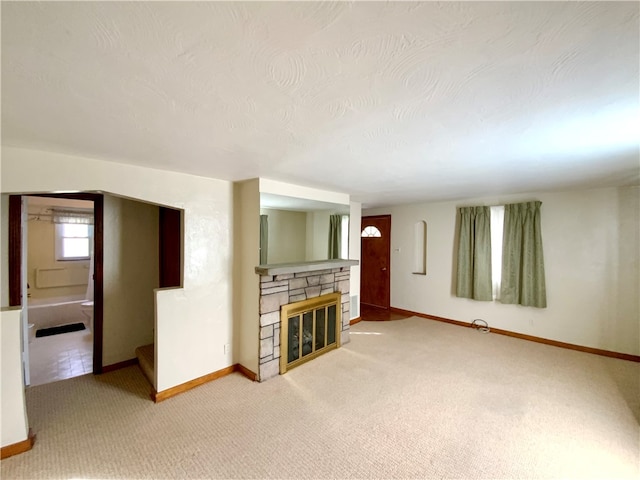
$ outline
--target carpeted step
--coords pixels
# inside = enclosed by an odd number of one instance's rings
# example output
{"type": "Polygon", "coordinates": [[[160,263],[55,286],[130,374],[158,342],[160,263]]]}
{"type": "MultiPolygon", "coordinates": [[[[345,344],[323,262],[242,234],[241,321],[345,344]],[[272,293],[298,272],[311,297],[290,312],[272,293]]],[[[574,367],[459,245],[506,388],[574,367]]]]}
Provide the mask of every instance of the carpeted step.
{"type": "Polygon", "coordinates": [[[155,389],[154,380],[154,351],[156,345],[152,344],[141,346],[136,348],[135,352],[138,359],[140,368],[150,383],[155,389]]]}

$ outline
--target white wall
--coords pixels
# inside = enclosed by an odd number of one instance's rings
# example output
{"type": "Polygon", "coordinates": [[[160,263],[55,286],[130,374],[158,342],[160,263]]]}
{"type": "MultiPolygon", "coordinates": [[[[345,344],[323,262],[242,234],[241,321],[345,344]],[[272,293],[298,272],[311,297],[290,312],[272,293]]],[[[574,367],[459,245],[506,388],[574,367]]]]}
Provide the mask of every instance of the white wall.
{"type": "Polygon", "coordinates": [[[349,205],[350,199],[348,194],[324,190],[296,185],[264,178],[259,178],[259,187],[260,193],[265,193],[302,199],[312,200],[321,202],[334,203],[344,205],[349,205]]]}
{"type": "Polygon", "coordinates": [[[103,365],[106,366],[134,358],[136,347],[153,343],[154,339],[154,318],[155,298],[154,290],[159,286],[159,208],[155,205],[133,201],[111,195],[104,195],[104,259],[103,282],[104,307],[103,312],[103,365]]]}
{"type": "Polygon", "coordinates": [[[613,196],[617,198],[618,211],[616,257],[613,271],[609,273],[615,277],[611,290],[616,286],[616,290],[611,292],[616,296],[615,313],[610,317],[613,324],[606,327],[603,334],[611,338],[611,343],[616,344],[628,343],[632,349],[634,337],[638,345],[635,353],[640,355],[640,187],[619,188],[613,196]],[[635,322],[635,329],[626,327],[629,325],[633,326],[635,322]],[[624,337],[629,334],[629,338],[624,337]]]}
{"type": "Polygon", "coordinates": [[[233,263],[234,323],[233,340],[234,360],[258,375],[259,368],[259,277],[255,272],[255,267],[260,264],[259,258],[260,240],[260,195],[258,178],[234,184],[234,222],[233,226],[234,238],[233,263]]]}
{"type": "Polygon", "coordinates": [[[306,242],[307,230],[306,232],[307,216],[306,212],[289,211],[283,210],[262,208],[259,213],[268,215],[268,245],[267,264],[300,262],[305,260],[306,242]]]}
{"type": "Polygon", "coordinates": [[[306,261],[318,260],[324,260],[328,259],[328,245],[330,218],[331,211],[315,211],[308,214],[308,224],[307,228],[308,234],[306,261]]]}
{"type": "MultiPolygon", "coordinates": [[[[357,260],[361,260],[361,219],[362,215],[361,208],[361,203],[357,202],[350,202],[349,234],[349,259],[357,260]]],[[[359,304],[361,279],[360,278],[360,265],[350,267],[350,297],[355,298],[357,295],[356,309],[352,308],[350,312],[351,319],[356,318],[360,316],[360,302],[359,304]]]]}
{"type": "Polygon", "coordinates": [[[157,390],[161,391],[232,365],[231,351],[224,353],[224,345],[232,343],[231,247],[232,187],[230,182],[153,169],[41,151],[6,147],[2,147],[2,193],[37,193],[57,191],[102,191],[184,210],[184,288],[158,291],[157,297],[161,299],[156,306],[156,344],[158,352],[157,367],[158,375],[157,390]]]}
{"type": "Polygon", "coordinates": [[[0,408],[1,430],[0,434],[2,447],[18,443],[27,439],[28,433],[28,420],[27,420],[21,357],[21,333],[22,325],[20,308],[3,309],[0,315],[0,355],[2,374],[0,378],[0,408]]]}
{"type": "Polygon", "coordinates": [[[554,193],[538,193],[523,195],[473,199],[457,202],[417,204],[367,210],[362,215],[392,214],[391,303],[393,307],[469,322],[477,318],[485,319],[493,327],[573,344],[636,355],[640,355],[640,269],[640,196],[638,187],[625,187],[554,193]],[[489,205],[509,203],[534,199],[542,201],[542,228],[545,262],[548,308],[542,309],[456,298],[453,292],[456,208],[465,205],[489,205]],[[414,223],[420,220],[427,221],[427,276],[412,274],[412,244],[414,223]]]}

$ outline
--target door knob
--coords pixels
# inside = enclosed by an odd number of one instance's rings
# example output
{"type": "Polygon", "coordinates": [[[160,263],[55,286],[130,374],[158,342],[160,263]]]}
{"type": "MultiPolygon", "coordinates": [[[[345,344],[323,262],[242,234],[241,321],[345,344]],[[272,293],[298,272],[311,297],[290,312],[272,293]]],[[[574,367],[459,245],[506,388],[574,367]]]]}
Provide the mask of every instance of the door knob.
{"type": "Polygon", "coordinates": [[[387,267],[382,267],[381,269],[382,271],[386,271],[387,269],[387,267]]]}

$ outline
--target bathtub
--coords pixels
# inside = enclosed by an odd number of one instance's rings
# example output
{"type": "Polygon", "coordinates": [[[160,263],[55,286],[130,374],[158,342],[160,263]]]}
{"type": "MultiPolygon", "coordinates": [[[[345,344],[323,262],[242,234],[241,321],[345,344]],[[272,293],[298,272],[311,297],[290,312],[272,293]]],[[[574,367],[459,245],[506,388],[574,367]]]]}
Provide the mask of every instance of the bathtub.
{"type": "Polygon", "coordinates": [[[81,303],[86,301],[84,296],[79,295],[74,296],[46,298],[40,299],[28,299],[28,324],[34,324],[34,330],[51,327],[64,324],[80,322],[86,323],[81,310],[81,303]]]}

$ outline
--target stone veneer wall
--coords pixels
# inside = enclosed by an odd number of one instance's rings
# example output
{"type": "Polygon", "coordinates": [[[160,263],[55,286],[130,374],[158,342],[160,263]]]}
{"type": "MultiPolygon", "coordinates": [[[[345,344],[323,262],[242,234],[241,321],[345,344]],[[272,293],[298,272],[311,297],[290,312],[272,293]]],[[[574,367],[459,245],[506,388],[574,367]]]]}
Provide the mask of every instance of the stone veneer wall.
{"type": "Polygon", "coordinates": [[[280,373],[280,307],[285,305],[335,292],[341,292],[342,318],[341,344],[349,343],[350,313],[349,287],[350,283],[350,267],[343,267],[323,270],[277,275],[264,275],[260,277],[260,350],[259,381],[264,381],[275,376],[280,373]]]}

